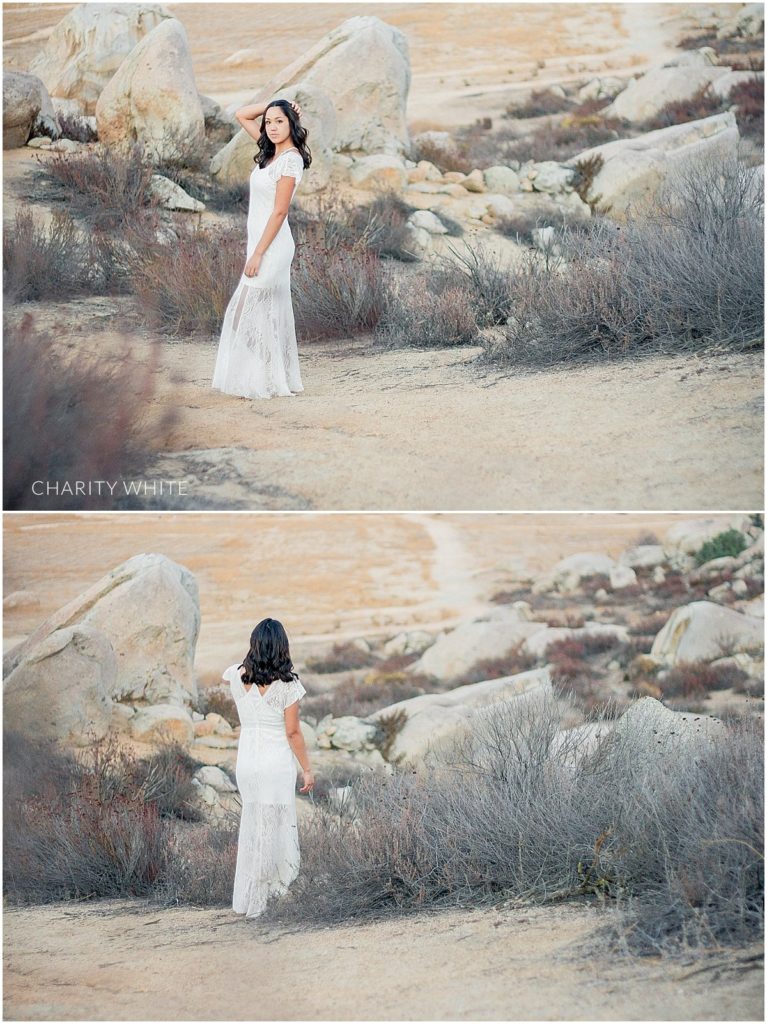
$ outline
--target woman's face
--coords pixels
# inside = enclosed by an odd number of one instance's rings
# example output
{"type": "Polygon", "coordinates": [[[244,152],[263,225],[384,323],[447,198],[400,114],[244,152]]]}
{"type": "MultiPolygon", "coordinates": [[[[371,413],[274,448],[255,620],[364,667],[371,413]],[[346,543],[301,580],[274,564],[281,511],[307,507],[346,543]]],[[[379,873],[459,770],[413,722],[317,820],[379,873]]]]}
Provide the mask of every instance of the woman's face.
{"type": "Polygon", "coordinates": [[[287,114],[278,106],[268,107],[265,113],[265,130],[269,138],[276,146],[290,137],[290,123],[287,114]]]}

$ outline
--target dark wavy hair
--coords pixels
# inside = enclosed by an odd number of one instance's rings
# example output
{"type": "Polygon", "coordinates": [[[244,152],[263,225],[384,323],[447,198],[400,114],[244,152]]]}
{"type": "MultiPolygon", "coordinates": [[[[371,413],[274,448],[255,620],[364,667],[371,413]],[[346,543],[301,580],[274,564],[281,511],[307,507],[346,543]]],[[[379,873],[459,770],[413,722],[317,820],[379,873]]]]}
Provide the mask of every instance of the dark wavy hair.
{"type": "Polygon", "coordinates": [[[290,126],[291,140],[302,156],[304,168],[308,168],[312,161],[311,151],[306,143],[308,132],[306,128],[301,125],[297,114],[288,101],[283,99],[277,99],[269,102],[262,116],[260,126],[260,136],[257,141],[258,151],[253,160],[262,169],[273,156],[276,151],[275,145],[267,135],[265,127],[265,119],[267,111],[272,107],[279,107],[287,116],[290,126]]]}
{"type": "Polygon", "coordinates": [[[287,634],[282,624],[277,620],[266,618],[257,624],[250,637],[250,648],[241,665],[247,669],[242,681],[247,684],[267,685],[278,679],[288,682],[297,677],[291,659],[287,634]]]}

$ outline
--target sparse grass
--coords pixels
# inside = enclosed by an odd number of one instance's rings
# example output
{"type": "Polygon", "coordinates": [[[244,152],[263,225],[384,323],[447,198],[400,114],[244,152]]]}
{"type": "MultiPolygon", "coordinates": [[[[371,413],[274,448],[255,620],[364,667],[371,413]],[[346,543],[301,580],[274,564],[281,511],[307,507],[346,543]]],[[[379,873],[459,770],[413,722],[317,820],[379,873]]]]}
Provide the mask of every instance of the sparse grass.
{"type": "MultiPolygon", "coordinates": [[[[149,447],[150,437],[142,417],[152,394],[154,365],[151,360],[139,366],[128,348],[112,358],[97,351],[86,355],[79,353],[65,359],[51,335],[36,330],[33,316],[26,313],[19,326],[7,327],[4,333],[4,501],[6,509],[92,509],[113,507],[121,495],[106,487],[87,492],[92,481],[115,481],[127,472],[149,447]],[[79,480],[82,490],[74,488],[79,480]]],[[[155,429],[167,430],[176,416],[170,408],[155,429]]]]}
{"type": "Polygon", "coordinates": [[[396,771],[392,776],[365,776],[352,783],[353,800],[347,813],[321,813],[303,834],[302,871],[286,897],[268,911],[268,919],[316,926],[442,907],[479,907],[513,900],[538,904],[597,895],[624,913],[612,918],[606,937],[612,947],[639,953],[664,953],[687,947],[735,943],[759,938],[763,928],[763,761],[760,728],[744,722],[729,728],[723,740],[698,746],[693,757],[679,758],[660,786],[656,760],[649,757],[650,740],[619,734],[611,745],[609,766],[599,757],[584,756],[583,742],[572,732],[558,743],[559,713],[553,701],[544,699],[494,706],[494,714],[473,716],[470,732],[421,770],[396,771]]]}

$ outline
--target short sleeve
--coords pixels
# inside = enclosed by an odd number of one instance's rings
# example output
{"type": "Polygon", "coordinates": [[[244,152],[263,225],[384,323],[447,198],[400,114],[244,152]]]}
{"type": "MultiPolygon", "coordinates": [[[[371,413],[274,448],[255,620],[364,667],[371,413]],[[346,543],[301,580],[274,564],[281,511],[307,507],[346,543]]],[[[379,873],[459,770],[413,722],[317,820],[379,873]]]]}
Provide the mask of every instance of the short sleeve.
{"type": "Polygon", "coordinates": [[[286,684],[284,700],[284,709],[299,701],[307,692],[298,678],[297,678],[286,684]]]}
{"type": "Polygon", "coordinates": [[[239,665],[233,665],[226,669],[222,676],[223,680],[229,683],[231,689],[234,694],[240,693],[237,684],[238,680],[241,685],[241,678],[239,675],[239,665]]]}
{"type": "Polygon", "coordinates": [[[296,187],[300,181],[303,174],[303,159],[299,153],[295,151],[290,151],[277,158],[270,167],[272,171],[272,177],[275,182],[282,176],[289,176],[295,178],[296,187]]]}

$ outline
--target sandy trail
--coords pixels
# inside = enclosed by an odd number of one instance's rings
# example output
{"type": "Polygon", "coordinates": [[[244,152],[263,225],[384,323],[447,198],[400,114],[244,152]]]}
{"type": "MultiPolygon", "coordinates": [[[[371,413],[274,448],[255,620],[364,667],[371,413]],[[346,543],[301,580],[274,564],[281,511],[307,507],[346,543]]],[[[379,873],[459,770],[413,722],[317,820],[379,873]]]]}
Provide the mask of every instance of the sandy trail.
{"type": "Polygon", "coordinates": [[[226,909],[149,910],[128,901],[110,900],[91,905],[73,904],[5,911],[5,1018],[16,1020],[141,1020],[470,1020],[760,1020],[763,1016],[763,975],[760,946],[669,963],[653,957],[636,960],[593,955],[593,934],[605,919],[596,905],[453,912],[304,932],[266,934],[257,922],[248,922],[226,909]]]}
{"type": "Polygon", "coordinates": [[[630,362],[601,363],[542,373],[503,374],[476,364],[477,349],[383,352],[364,339],[302,346],[303,395],[257,402],[222,395],[209,387],[215,347],[206,343],[165,344],[154,402],[158,413],[171,401],[181,416],[161,454],[145,468],[145,477],[185,481],[189,501],[203,504],[214,496],[217,507],[415,510],[631,510],[760,508],[762,500],[762,356],[757,354],[656,357],[630,362]]]}

